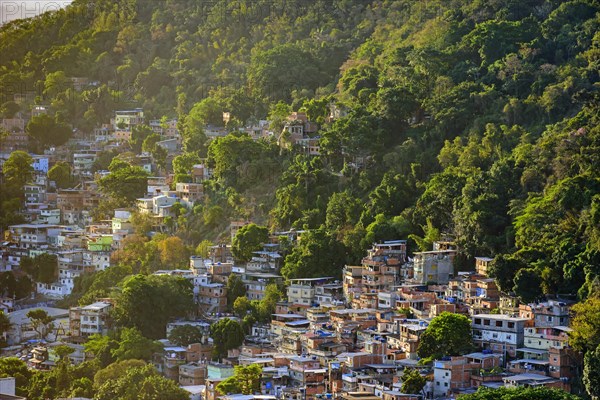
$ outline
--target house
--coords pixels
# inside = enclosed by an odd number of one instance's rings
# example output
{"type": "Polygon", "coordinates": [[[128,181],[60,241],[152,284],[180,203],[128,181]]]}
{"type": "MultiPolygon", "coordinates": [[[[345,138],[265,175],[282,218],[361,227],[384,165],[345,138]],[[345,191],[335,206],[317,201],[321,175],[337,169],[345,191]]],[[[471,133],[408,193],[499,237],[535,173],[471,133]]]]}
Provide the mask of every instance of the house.
{"type": "Polygon", "coordinates": [[[190,209],[194,206],[194,203],[198,202],[203,198],[204,194],[203,188],[203,184],[197,183],[188,183],[178,182],[176,185],[176,194],[178,198],[180,198],[183,205],[190,209]]]}
{"type": "Polygon", "coordinates": [[[482,275],[487,276],[488,274],[488,267],[492,260],[494,259],[487,257],[475,257],[475,270],[478,275],[482,275]]]}
{"type": "Polygon", "coordinates": [[[190,363],[179,365],[179,377],[178,381],[180,386],[189,386],[202,385],[205,383],[208,373],[207,364],[203,363],[194,362],[190,363]]]}
{"type": "Polygon", "coordinates": [[[523,346],[524,342],[524,331],[525,325],[529,320],[525,318],[515,317],[499,314],[476,314],[471,317],[472,321],[473,338],[474,344],[483,349],[488,349],[499,353],[504,354],[503,362],[507,362],[507,356],[516,357],[517,349],[523,346]]]}
{"type": "Polygon", "coordinates": [[[434,251],[418,252],[414,253],[414,279],[417,283],[424,284],[431,282],[435,282],[438,284],[447,284],[454,273],[453,262],[454,258],[457,253],[457,250],[432,250],[434,251]]]}
{"type": "Polygon", "coordinates": [[[570,307],[565,301],[551,300],[545,302],[519,306],[519,314],[523,317],[528,317],[533,316],[533,322],[535,326],[541,328],[545,327],[568,326],[570,318],[570,307]]]}
{"type": "MultiPolygon", "coordinates": [[[[298,307],[300,312],[305,313],[307,308],[320,305],[316,303],[317,295],[317,288],[333,278],[331,277],[321,277],[318,278],[291,279],[287,291],[288,303],[293,307],[298,307]]],[[[324,293],[322,289],[320,293],[324,293]]]]}
{"type": "Polygon", "coordinates": [[[107,329],[109,314],[113,307],[111,303],[104,301],[100,301],[89,305],[81,307],[71,307],[69,310],[69,323],[70,333],[72,337],[81,337],[86,338],[93,334],[97,334],[106,335],[107,329]]]}
{"type": "Polygon", "coordinates": [[[472,386],[470,377],[474,374],[478,374],[480,370],[490,370],[500,365],[500,356],[489,353],[472,353],[464,356],[450,357],[446,357],[441,360],[434,361],[433,397],[448,396],[452,390],[463,389],[472,386]]]}
{"type": "Polygon", "coordinates": [[[61,218],[61,213],[60,209],[48,209],[44,210],[41,210],[38,219],[39,222],[43,224],[53,225],[60,224],[61,218]]]}
{"type": "Polygon", "coordinates": [[[94,150],[83,150],[73,154],[73,173],[78,176],[92,177],[92,169],[93,165],[97,158],[98,151],[94,150]]]}
{"type": "Polygon", "coordinates": [[[127,110],[115,111],[114,117],[111,121],[113,130],[131,131],[133,126],[139,125],[144,123],[144,114],[143,109],[139,108],[135,108],[137,109],[127,110]]]}

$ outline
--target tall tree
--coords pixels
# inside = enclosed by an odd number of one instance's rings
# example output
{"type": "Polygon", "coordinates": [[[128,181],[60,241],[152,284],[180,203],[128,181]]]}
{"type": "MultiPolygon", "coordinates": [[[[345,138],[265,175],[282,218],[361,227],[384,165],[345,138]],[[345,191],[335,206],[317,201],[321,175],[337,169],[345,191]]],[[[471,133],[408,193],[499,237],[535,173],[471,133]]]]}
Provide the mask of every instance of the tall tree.
{"type": "Polygon", "coordinates": [[[33,164],[33,158],[26,152],[18,150],[11,153],[8,159],[3,164],[2,169],[6,185],[20,198],[23,194],[23,186],[32,179],[34,171],[32,164],[33,164]]]}
{"type": "Polygon", "coordinates": [[[325,227],[323,226],[315,230],[305,232],[300,242],[285,259],[285,263],[281,270],[281,274],[287,279],[316,277],[321,276],[340,276],[346,257],[345,247],[334,237],[326,231],[325,227]]]}
{"type": "Polygon", "coordinates": [[[591,350],[586,353],[584,357],[583,383],[584,383],[586,390],[593,400],[600,398],[600,345],[595,350],[591,350]]]}
{"type": "Polygon", "coordinates": [[[30,319],[33,329],[37,332],[40,338],[45,338],[48,333],[48,331],[52,329],[53,323],[52,324],[53,319],[45,310],[41,309],[34,309],[30,311],[25,315],[30,319]]]}
{"type": "Polygon", "coordinates": [[[126,327],[137,327],[143,336],[153,339],[159,339],[164,337],[167,322],[172,318],[179,318],[188,316],[194,310],[192,287],[188,280],[177,277],[161,275],[134,275],[124,280],[122,292],[117,298],[115,310],[115,317],[118,325],[126,327]]]}
{"type": "Polygon", "coordinates": [[[406,368],[403,373],[401,377],[402,381],[401,392],[408,394],[423,394],[423,389],[427,381],[427,379],[423,376],[420,373],[417,369],[413,368],[406,368]]]}
{"type": "Polygon", "coordinates": [[[120,334],[119,346],[116,349],[112,350],[112,354],[118,362],[131,359],[150,361],[154,353],[162,349],[162,345],[160,343],[144,337],[138,329],[134,327],[134,328],[124,328],[120,334]]]}
{"type": "Polygon", "coordinates": [[[57,188],[67,188],[71,186],[73,181],[71,173],[71,168],[68,163],[58,161],[48,172],[48,179],[56,183],[57,188]]]}
{"type": "Polygon", "coordinates": [[[218,392],[224,395],[229,393],[234,394],[238,394],[251,395],[260,391],[260,385],[262,374],[262,367],[257,364],[251,364],[249,365],[238,365],[234,367],[234,375],[219,383],[216,388],[218,392]]]}
{"type": "Polygon", "coordinates": [[[107,381],[99,387],[95,394],[94,398],[98,400],[110,400],[114,399],[131,400],[151,400],[155,399],[174,400],[185,400],[189,399],[189,393],[181,388],[173,381],[159,375],[154,366],[150,365],[145,365],[147,366],[130,368],[123,374],[116,379],[107,381]]]}
{"type": "Polygon", "coordinates": [[[202,343],[203,335],[197,327],[190,325],[182,325],[173,328],[168,337],[169,341],[174,344],[178,346],[187,346],[193,343],[202,343]]]}
{"type": "Polygon", "coordinates": [[[238,261],[243,262],[247,262],[252,258],[254,250],[255,251],[261,250],[263,244],[268,241],[268,230],[266,227],[257,225],[253,223],[250,223],[240,228],[233,239],[232,244],[232,252],[238,261]]]}
{"type": "Polygon", "coordinates": [[[43,147],[51,145],[59,146],[65,144],[72,135],[72,129],[65,123],[46,114],[42,114],[37,116],[32,117],[26,127],[27,133],[43,147]]]}
{"type": "Polygon", "coordinates": [[[131,203],[136,199],[144,196],[147,190],[148,174],[145,170],[140,167],[132,166],[126,166],[114,171],[99,180],[100,189],[105,193],[116,199],[124,200],[131,203]]]}
{"type": "Polygon", "coordinates": [[[0,334],[1,338],[0,340],[5,341],[5,335],[10,329],[12,325],[12,324],[9,318],[4,312],[5,311],[0,311],[0,334]]]}
{"type": "Polygon", "coordinates": [[[466,354],[472,349],[472,341],[471,322],[469,318],[464,315],[444,312],[432,320],[425,331],[421,336],[417,352],[420,358],[431,360],[438,359],[444,356],[454,356],[466,354]]]}
{"type": "Polygon", "coordinates": [[[228,278],[226,287],[227,293],[227,304],[230,309],[232,307],[237,298],[246,296],[246,287],[243,282],[239,275],[231,273],[228,278]]]}
{"type": "Polygon", "coordinates": [[[213,353],[213,357],[219,359],[227,355],[227,351],[238,347],[243,343],[244,337],[244,333],[240,324],[234,320],[228,318],[224,318],[212,324],[210,328],[210,334],[214,344],[213,353]]]}

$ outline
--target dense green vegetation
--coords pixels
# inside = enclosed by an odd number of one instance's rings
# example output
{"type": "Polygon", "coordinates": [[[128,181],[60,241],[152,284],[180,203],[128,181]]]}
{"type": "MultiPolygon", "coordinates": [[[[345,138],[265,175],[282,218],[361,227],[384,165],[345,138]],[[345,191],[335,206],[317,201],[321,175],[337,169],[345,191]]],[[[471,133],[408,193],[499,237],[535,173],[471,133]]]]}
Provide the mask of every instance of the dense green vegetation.
{"type": "MultiPolygon", "coordinates": [[[[181,282],[143,277],[152,270],[181,267],[190,250],[207,240],[216,243],[227,239],[230,219],[244,219],[272,229],[308,229],[298,246],[288,251],[282,271],[286,278],[339,274],[344,263],[357,263],[374,240],[409,238],[410,250],[425,249],[438,237],[454,237],[460,249],[456,269],[471,270],[474,256],[494,257],[490,272],[504,291],[513,291],[524,301],[533,301],[547,294],[576,294],[578,301],[587,299],[600,278],[600,116],[598,92],[600,64],[600,7],[595,0],[547,0],[474,2],[448,1],[218,1],[166,0],[159,5],[141,0],[97,1],[75,0],[71,8],[26,21],[15,21],[0,28],[0,94],[30,89],[40,94],[35,101],[49,105],[52,117],[35,118],[27,127],[35,150],[65,142],[74,130],[88,131],[108,121],[114,108],[143,107],[148,118],[177,117],[185,152],[168,165],[147,128],[133,134],[131,151],[150,150],[162,169],[174,172],[176,182],[190,181],[189,167],[204,158],[215,174],[205,185],[205,200],[188,212],[181,211],[169,226],[177,240],[145,237],[152,225],[141,219],[136,225],[140,231],[117,253],[118,267],[79,279],[73,299],[83,301],[121,292],[116,322],[126,328],[136,327],[153,340],[163,335],[166,319],[187,314],[191,295],[181,282]],[[279,134],[290,111],[303,111],[320,126],[321,156],[309,157],[287,143],[288,137],[279,134]],[[172,304],[156,304],[157,325],[131,312],[142,298],[175,293],[172,304]],[[236,129],[268,117],[276,137],[255,141],[236,129]],[[204,125],[223,126],[222,111],[230,111],[229,136],[208,142],[204,125]],[[70,77],[86,77],[93,83],[77,91],[70,83],[70,77]],[[332,105],[341,113],[333,120],[327,119],[332,105]]],[[[106,151],[95,167],[112,171],[98,183],[108,198],[95,212],[98,218],[109,215],[111,208],[130,205],[143,190],[148,175],[126,154],[106,151]]],[[[14,224],[29,171],[26,154],[16,152],[4,166],[5,178],[0,189],[0,225],[14,224]]],[[[275,294],[267,302],[229,305],[247,322],[268,316],[275,294]]],[[[236,242],[237,257],[245,260],[258,245],[251,237],[236,242]]],[[[143,368],[133,370],[131,378],[154,387],[154,375],[143,368]]],[[[5,102],[0,111],[7,117],[31,105],[5,102]]],[[[102,393],[120,396],[126,382],[107,387],[102,393]]],[[[68,185],[68,171],[53,171],[59,186],[68,185]]],[[[597,382],[590,362],[587,375],[590,384],[597,382]]],[[[224,356],[228,346],[222,345],[215,356],[224,356]]],[[[597,352],[597,345],[582,350],[597,352]]]]}
{"type": "MultiPolygon", "coordinates": [[[[81,0],[65,10],[26,21],[13,22],[1,28],[0,89],[40,87],[54,117],[33,119],[27,129],[39,145],[63,143],[66,123],[84,131],[109,120],[111,110],[123,106],[142,106],[148,118],[178,117],[186,152],[172,163],[178,179],[185,180],[190,166],[206,155],[215,175],[206,185],[206,200],[171,224],[189,246],[223,237],[229,218],[244,218],[274,228],[324,228],[315,245],[332,248],[328,268],[335,276],[344,263],[356,263],[373,240],[411,235],[413,249],[426,247],[437,234],[453,236],[461,247],[461,268],[470,268],[475,255],[497,257],[492,270],[505,290],[514,290],[527,301],[556,291],[586,296],[599,269],[598,203],[600,188],[598,173],[598,4],[592,1],[482,3],[382,1],[362,2],[219,2],[204,3],[167,1],[159,8],[133,0],[114,3],[101,1],[90,8],[81,0]],[[322,156],[308,158],[268,140],[254,141],[239,132],[207,143],[203,124],[223,125],[221,111],[230,111],[229,130],[269,116],[277,137],[288,112],[303,110],[320,126],[322,156]],[[98,83],[76,91],[68,78],[81,76],[98,83]],[[333,123],[326,118],[333,103],[342,113],[333,123]],[[57,134],[36,136],[40,128],[57,134]]],[[[136,199],[146,178],[137,165],[110,164],[111,174],[100,181],[101,189],[113,199],[111,205],[125,205],[136,199]]],[[[289,278],[320,273],[321,268],[298,268],[308,261],[299,249],[290,254],[284,270],[289,278]]],[[[156,137],[141,127],[132,140],[132,149],[153,151],[156,137]]],[[[1,106],[5,114],[15,114],[17,105],[10,102],[1,106]]]]}

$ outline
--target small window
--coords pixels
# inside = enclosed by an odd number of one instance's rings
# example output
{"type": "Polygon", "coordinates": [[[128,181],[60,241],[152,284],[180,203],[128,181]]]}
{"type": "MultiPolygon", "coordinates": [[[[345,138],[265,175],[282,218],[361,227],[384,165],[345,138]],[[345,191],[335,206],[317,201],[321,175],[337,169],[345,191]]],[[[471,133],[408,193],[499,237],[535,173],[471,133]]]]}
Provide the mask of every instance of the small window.
{"type": "Polygon", "coordinates": [[[483,321],[483,325],[489,326],[490,324],[490,320],[486,320],[488,319],[484,320],[483,321]]]}
{"type": "Polygon", "coordinates": [[[480,325],[481,323],[481,319],[479,318],[475,318],[474,323],[480,325]]]}
{"type": "Polygon", "coordinates": [[[502,325],[502,321],[496,321],[495,323],[496,327],[502,327],[503,323],[502,325]]]}
{"type": "Polygon", "coordinates": [[[513,322],[508,322],[508,328],[513,328],[515,327],[515,323],[513,322]]]}
{"type": "Polygon", "coordinates": [[[447,387],[448,387],[448,382],[444,382],[444,386],[447,387]]]}

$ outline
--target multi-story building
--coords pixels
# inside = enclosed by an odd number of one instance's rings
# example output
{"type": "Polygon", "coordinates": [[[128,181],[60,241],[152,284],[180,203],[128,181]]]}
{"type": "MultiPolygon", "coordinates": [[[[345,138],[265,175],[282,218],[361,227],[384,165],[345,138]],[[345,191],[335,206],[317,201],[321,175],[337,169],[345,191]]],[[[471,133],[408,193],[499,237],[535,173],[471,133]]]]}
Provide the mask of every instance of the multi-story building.
{"type": "Polygon", "coordinates": [[[142,108],[136,108],[138,109],[127,110],[115,111],[115,115],[111,122],[113,125],[113,130],[130,131],[134,126],[139,125],[144,123],[144,113],[142,108]]]}
{"type": "Polygon", "coordinates": [[[190,363],[179,365],[179,384],[182,386],[189,386],[202,385],[204,384],[208,374],[207,371],[207,365],[204,363],[192,362],[194,363],[190,363]]]}
{"type": "Polygon", "coordinates": [[[447,284],[454,273],[453,262],[455,256],[457,252],[456,250],[434,250],[432,251],[420,252],[414,253],[414,279],[417,283],[424,284],[431,282],[434,282],[438,284],[447,284]]]}
{"type": "Polygon", "coordinates": [[[472,353],[464,356],[452,357],[448,357],[434,362],[433,398],[444,396],[443,397],[447,396],[454,390],[467,388],[472,386],[470,377],[474,374],[478,374],[480,370],[488,370],[500,366],[500,355],[479,353],[472,353]]]}
{"type": "Polygon", "coordinates": [[[487,276],[488,274],[488,267],[492,260],[494,259],[487,257],[475,257],[475,270],[478,275],[482,275],[487,276]]]}
{"type": "Polygon", "coordinates": [[[176,185],[176,195],[187,208],[192,208],[194,204],[202,199],[204,195],[203,188],[203,184],[197,183],[188,183],[178,182],[176,185]]]}
{"type": "Polygon", "coordinates": [[[472,316],[473,342],[482,349],[489,349],[496,352],[505,354],[503,362],[507,360],[506,356],[515,357],[518,348],[522,347],[524,342],[524,329],[526,324],[529,320],[526,318],[515,317],[499,314],[476,314],[472,316]]]}
{"type": "MultiPolygon", "coordinates": [[[[325,284],[333,278],[331,277],[321,277],[317,278],[291,279],[287,291],[288,303],[295,308],[299,308],[299,311],[305,313],[307,309],[313,306],[318,306],[317,301],[317,288],[325,284]]],[[[321,296],[325,293],[325,289],[320,289],[321,296]]]]}
{"type": "Polygon", "coordinates": [[[45,210],[41,210],[38,219],[39,222],[43,224],[47,224],[51,225],[60,224],[61,218],[61,213],[59,209],[47,209],[45,210]]]}
{"type": "Polygon", "coordinates": [[[100,334],[105,335],[107,332],[107,324],[110,310],[112,309],[112,304],[104,301],[100,301],[89,305],[81,307],[71,307],[69,311],[69,320],[70,332],[72,337],[88,337],[93,334],[100,334]]]}
{"type": "Polygon", "coordinates": [[[394,241],[388,241],[378,244],[374,244],[372,248],[368,251],[368,255],[362,261],[362,274],[361,281],[363,293],[376,293],[382,290],[389,290],[398,283],[400,274],[400,269],[406,260],[406,240],[396,240],[394,241]]]}
{"type": "Polygon", "coordinates": [[[213,283],[211,278],[206,274],[202,275],[193,276],[192,280],[194,287],[195,298],[200,310],[205,313],[225,313],[227,306],[227,290],[225,285],[221,283],[213,283]]]}
{"type": "Polygon", "coordinates": [[[568,326],[569,324],[570,307],[565,301],[550,300],[545,302],[519,306],[519,314],[523,317],[533,316],[534,326],[542,328],[547,327],[568,326]]]}

